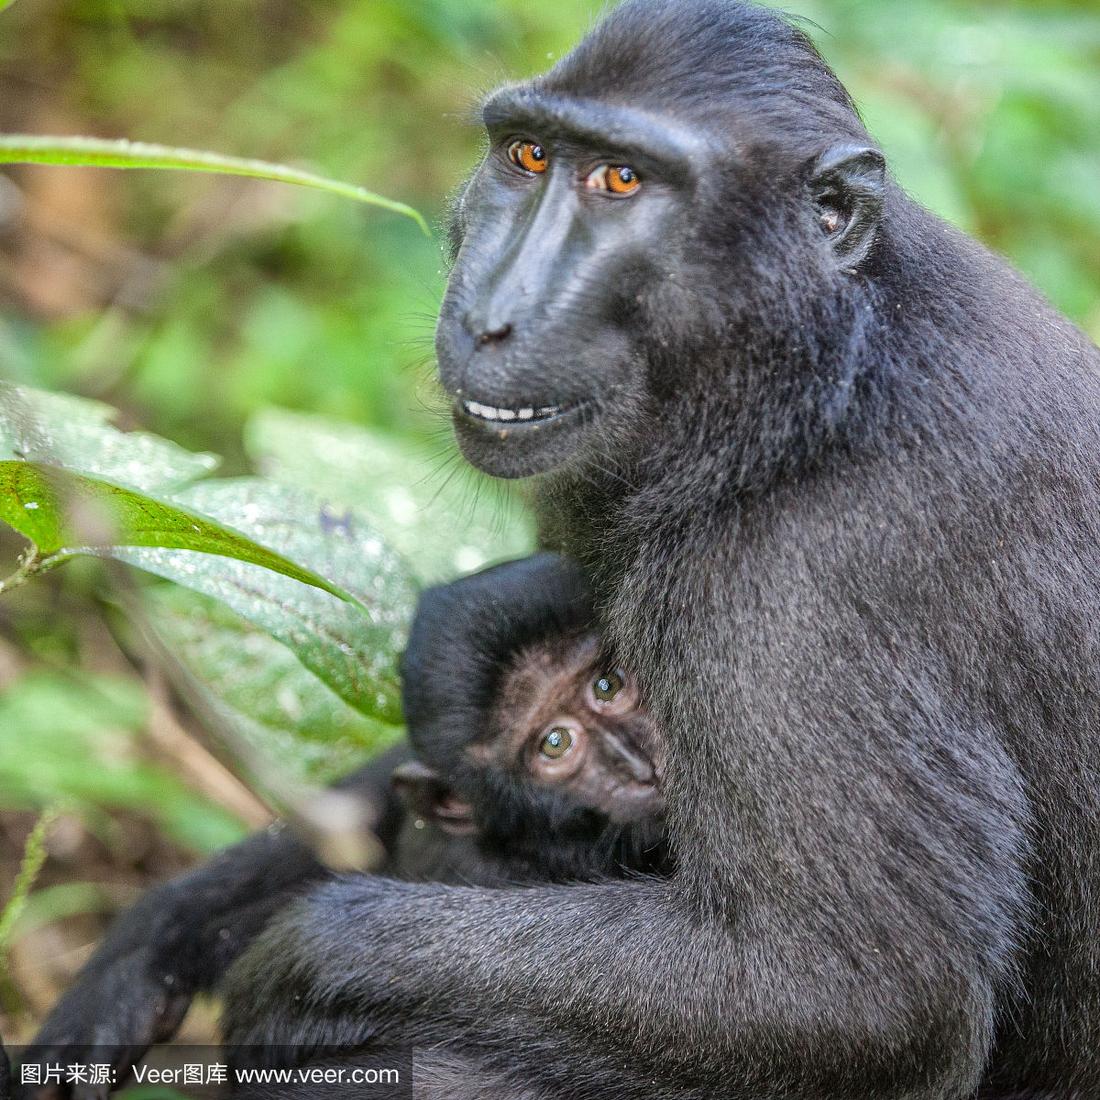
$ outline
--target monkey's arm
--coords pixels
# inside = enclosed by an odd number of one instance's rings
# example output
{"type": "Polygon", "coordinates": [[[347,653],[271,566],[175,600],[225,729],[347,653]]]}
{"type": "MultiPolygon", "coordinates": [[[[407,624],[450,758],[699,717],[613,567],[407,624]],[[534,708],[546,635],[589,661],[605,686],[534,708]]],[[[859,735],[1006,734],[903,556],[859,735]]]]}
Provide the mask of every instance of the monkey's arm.
{"type": "MultiPolygon", "coordinates": [[[[194,870],[150,890],[118,920],[46,1020],[27,1058],[44,1062],[72,1060],[78,1050],[95,1048],[96,1062],[110,1060],[116,1067],[140,1057],[151,1044],[171,1038],[196,993],[210,990],[275,912],[311,883],[321,880],[327,873],[306,844],[287,827],[279,823],[222,852],[194,870]]],[[[385,847],[393,841],[402,816],[389,787],[392,770],[411,755],[403,743],[372,761],[336,786],[361,795],[376,811],[372,826],[385,847]]]]}
{"type": "MultiPolygon", "coordinates": [[[[325,873],[308,848],[288,830],[276,827],[225,851],[191,873],[153,889],[116,923],[71,988],[55,1007],[38,1036],[33,1056],[57,1062],[64,1051],[94,1046],[118,1065],[173,1034],[195,993],[210,989],[276,911],[325,873]]],[[[429,590],[422,599],[406,660],[406,708],[410,722],[427,738],[447,736],[455,696],[473,680],[486,681],[488,670],[530,639],[574,627],[589,616],[587,590],[575,567],[548,554],[482,572],[454,584],[429,590]],[[456,654],[466,663],[457,667],[456,654]]],[[[391,856],[405,812],[389,783],[394,767],[413,756],[407,745],[377,759],[337,786],[361,793],[381,810],[375,832],[391,856]]]]}

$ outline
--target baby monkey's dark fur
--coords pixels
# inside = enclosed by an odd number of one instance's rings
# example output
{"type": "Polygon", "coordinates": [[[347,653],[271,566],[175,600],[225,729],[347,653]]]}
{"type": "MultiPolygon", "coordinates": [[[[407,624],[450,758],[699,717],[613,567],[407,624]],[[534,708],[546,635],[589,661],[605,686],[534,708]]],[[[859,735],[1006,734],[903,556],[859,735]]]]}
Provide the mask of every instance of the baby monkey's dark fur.
{"type": "MultiPolygon", "coordinates": [[[[664,758],[649,716],[637,701],[599,713],[600,706],[578,701],[588,680],[616,665],[593,645],[591,604],[584,578],[572,563],[547,555],[484,571],[457,585],[429,590],[420,601],[404,663],[404,702],[411,742],[421,763],[446,780],[442,796],[453,794],[473,809],[468,840],[479,866],[469,880],[484,881],[497,870],[495,881],[571,881],[622,872],[667,871],[670,859],[665,835],[663,799],[657,778],[664,758]],[[578,754],[590,750],[573,774],[535,765],[538,736],[558,720],[576,720],[587,743],[572,746],[578,754]],[[652,766],[639,777],[630,774],[596,796],[591,781],[609,780],[623,757],[652,766]]],[[[420,792],[425,815],[453,833],[453,824],[433,811],[430,776],[420,792]]],[[[461,858],[462,846],[452,842],[441,855],[451,863],[461,858]]],[[[457,882],[452,869],[440,869],[422,877],[457,882]]]]}

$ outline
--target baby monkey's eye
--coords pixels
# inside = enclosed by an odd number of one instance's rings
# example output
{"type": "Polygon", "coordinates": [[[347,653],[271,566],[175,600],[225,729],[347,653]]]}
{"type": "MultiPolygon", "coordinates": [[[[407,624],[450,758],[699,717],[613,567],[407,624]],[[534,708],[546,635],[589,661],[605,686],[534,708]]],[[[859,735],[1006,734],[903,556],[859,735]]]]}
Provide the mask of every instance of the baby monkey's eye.
{"type": "Polygon", "coordinates": [[[555,726],[546,732],[540,740],[538,748],[542,755],[551,759],[560,759],[569,751],[573,744],[573,735],[570,730],[562,726],[555,726]]]}
{"type": "Polygon", "coordinates": [[[637,174],[631,167],[624,165],[601,165],[591,172],[585,179],[585,186],[589,189],[605,191],[617,195],[625,195],[630,194],[637,190],[640,185],[640,181],[637,174]]]}
{"type": "Polygon", "coordinates": [[[526,171],[537,174],[545,172],[548,166],[548,158],[544,148],[540,145],[530,141],[518,140],[511,143],[507,150],[509,158],[512,162],[526,171]]]}
{"type": "Polygon", "coordinates": [[[609,702],[615,699],[625,685],[624,675],[619,671],[615,670],[598,677],[593,683],[593,692],[597,700],[601,702],[609,702]]]}

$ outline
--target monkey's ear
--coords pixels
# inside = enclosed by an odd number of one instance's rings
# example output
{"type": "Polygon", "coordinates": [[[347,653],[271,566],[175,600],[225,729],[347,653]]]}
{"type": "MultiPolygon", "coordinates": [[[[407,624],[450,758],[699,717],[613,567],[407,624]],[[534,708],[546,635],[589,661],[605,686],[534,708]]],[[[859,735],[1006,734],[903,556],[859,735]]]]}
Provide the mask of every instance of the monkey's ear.
{"type": "Polygon", "coordinates": [[[459,798],[437,771],[419,761],[404,762],[393,770],[391,784],[410,811],[417,817],[432,824],[451,835],[470,835],[476,829],[471,805],[459,798]]]}
{"type": "Polygon", "coordinates": [[[853,271],[868,256],[882,216],[885,187],[885,163],[882,153],[875,147],[846,143],[831,147],[817,158],[812,169],[811,192],[823,228],[843,266],[853,271]]]}

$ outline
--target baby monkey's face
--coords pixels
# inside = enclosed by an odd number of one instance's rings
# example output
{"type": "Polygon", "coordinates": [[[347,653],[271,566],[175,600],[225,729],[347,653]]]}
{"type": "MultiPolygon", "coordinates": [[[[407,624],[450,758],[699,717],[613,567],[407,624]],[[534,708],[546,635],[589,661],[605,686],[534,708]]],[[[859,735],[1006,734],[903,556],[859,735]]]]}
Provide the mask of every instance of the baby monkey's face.
{"type": "Polygon", "coordinates": [[[535,644],[522,652],[502,679],[486,736],[468,749],[475,762],[561,792],[577,803],[602,812],[611,822],[626,823],[659,816],[664,808],[659,785],[662,755],[653,722],[639,699],[638,687],[631,673],[604,660],[597,635],[593,633],[535,644]]]}

